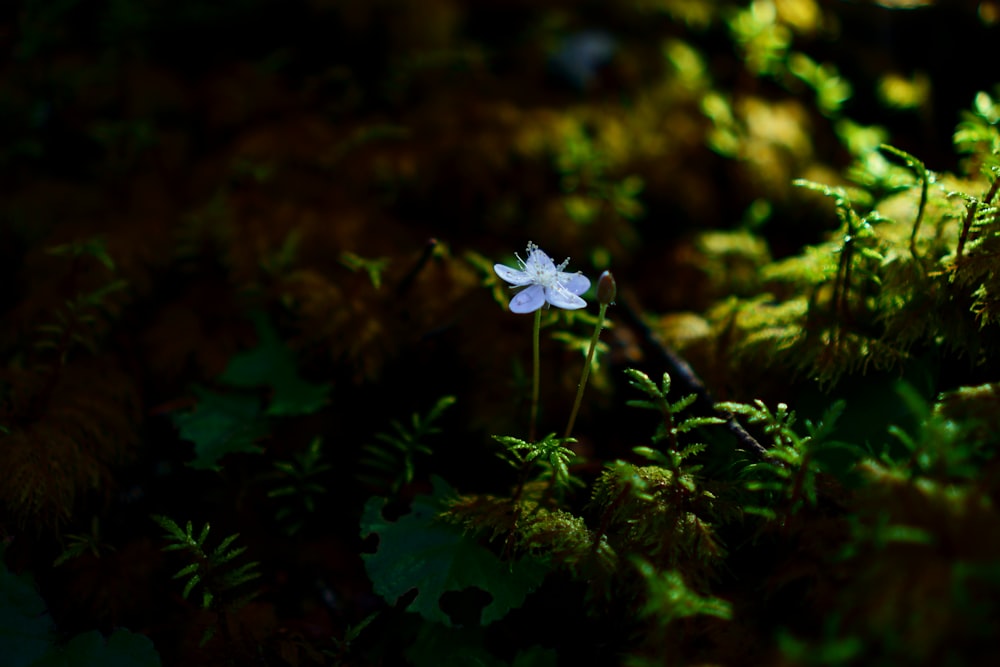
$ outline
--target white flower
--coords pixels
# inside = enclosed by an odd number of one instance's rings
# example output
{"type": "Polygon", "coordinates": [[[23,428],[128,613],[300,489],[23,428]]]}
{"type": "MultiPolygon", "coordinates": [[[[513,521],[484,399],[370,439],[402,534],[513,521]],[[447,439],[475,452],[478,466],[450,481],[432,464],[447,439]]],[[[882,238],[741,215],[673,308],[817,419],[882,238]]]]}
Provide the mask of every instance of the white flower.
{"type": "Polygon", "coordinates": [[[529,242],[527,248],[527,259],[523,260],[517,255],[521,270],[498,264],[494,264],[494,270],[501,279],[515,286],[529,286],[514,296],[509,306],[512,313],[532,313],[547,303],[560,308],[573,310],[585,307],[586,303],[579,295],[585,292],[590,286],[590,280],[580,273],[570,273],[562,271],[568,263],[568,259],[556,266],[550,257],[534,244],[529,242]]]}

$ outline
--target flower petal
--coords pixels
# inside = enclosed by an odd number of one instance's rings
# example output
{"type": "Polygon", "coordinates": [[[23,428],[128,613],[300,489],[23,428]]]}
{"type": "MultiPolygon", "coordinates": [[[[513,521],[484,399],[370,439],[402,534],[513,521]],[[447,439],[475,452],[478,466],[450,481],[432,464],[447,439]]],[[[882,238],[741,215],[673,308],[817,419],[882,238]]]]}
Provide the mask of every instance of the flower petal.
{"type": "Polygon", "coordinates": [[[565,289],[555,288],[544,288],[544,297],[547,302],[554,306],[565,309],[573,310],[582,308],[586,306],[586,302],[580,297],[565,289]]]}
{"type": "Polygon", "coordinates": [[[546,301],[546,290],[539,285],[532,285],[514,296],[509,305],[511,312],[520,314],[533,312],[539,309],[546,301]]]}
{"type": "Polygon", "coordinates": [[[552,259],[543,251],[536,247],[532,247],[529,252],[526,262],[526,266],[534,266],[539,270],[544,272],[555,271],[556,267],[552,259]]]}
{"type": "Polygon", "coordinates": [[[579,295],[585,292],[590,288],[591,282],[587,277],[580,273],[572,273],[560,272],[557,277],[558,282],[568,291],[575,295],[579,295]]]}
{"type": "Polygon", "coordinates": [[[516,286],[524,285],[529,283],[533,280],[531,276],[525,272],[508,267],[498,263],[494,265],[494,270],[501,279],[516,286]]]}

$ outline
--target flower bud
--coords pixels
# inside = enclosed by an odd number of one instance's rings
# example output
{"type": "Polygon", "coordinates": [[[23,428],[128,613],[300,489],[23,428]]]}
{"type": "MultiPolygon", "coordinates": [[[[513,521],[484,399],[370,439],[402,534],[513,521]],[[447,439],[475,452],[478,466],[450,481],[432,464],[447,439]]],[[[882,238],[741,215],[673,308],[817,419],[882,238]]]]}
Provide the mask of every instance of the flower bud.
{"type": "Polygon", "coordinates": [[[606,270],[599,277],[597,288],[597,296],[599,303],[605,306],[614,303],[617,292],[616,282],[611,272],[606,270]]]}

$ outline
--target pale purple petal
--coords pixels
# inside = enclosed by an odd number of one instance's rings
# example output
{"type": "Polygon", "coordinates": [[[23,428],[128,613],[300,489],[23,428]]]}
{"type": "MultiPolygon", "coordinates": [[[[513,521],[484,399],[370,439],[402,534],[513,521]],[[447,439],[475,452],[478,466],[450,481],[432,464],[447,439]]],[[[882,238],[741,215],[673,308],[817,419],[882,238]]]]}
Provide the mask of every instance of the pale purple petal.
{"type": "Polygon", "coordinates": [[[552,305],[564,309],[573,310],[582,308],[586,306],[586,302],[578,296],[564,289],[552,288],[544,288],[544,299],[552,305]]]}
{"type": "Polygon", "coordinates": [[[590,288],[591,282],[587,277],[580,273],[572,273],[560,272],[557,279],[560,284],[568,291],[573,294],[578,295],[582,294],[590,288]]]}
{"type": "Polygon", "coordinates": [[[524,285],[532,282],[533,278],[528,274],[522,271],[511,268],[498,263],[494,265],[494,270],[501,279],[516,286],[524,285]]]}
{"type": "Polygon", "coordinates": [[[535,284],[519,292],[510,302],[509,307],[511,312],[521,314],[534,312],[543,306],[546,300],[546,290],[540,285],[535,284]]]}
{"type": "Polygon", "coordinates": [[[533,265],[542,271],[555,271],[556,267],[552,259],[544,252],[536,247],[535,247],[530,250],[526,262],[529,267],[533,265]]]}

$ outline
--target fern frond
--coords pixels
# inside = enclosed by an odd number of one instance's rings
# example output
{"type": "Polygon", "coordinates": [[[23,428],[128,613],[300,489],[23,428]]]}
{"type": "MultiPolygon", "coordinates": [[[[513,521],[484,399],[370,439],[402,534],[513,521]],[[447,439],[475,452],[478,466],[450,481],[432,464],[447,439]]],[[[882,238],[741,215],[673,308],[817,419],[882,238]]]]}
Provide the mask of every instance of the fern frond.
{"type": "Polygon", "coordinates": [[[701,427],[726,423],[724,419],[713,416],[694,416],[685,418],[678,422],[676,415],[692,406],[697,399],[697,394],[688,394],[672,402],[667,398],[671,385],[671,379],[668,373],[664,373],[659,387],[643,372],[630,368],[625,370],[631,385],[649,396],[650,400],[636,399],[626,401],[629,406],[659,411],[664,420],[658,425],[651,441],[655,444],[667,441],[666,451],[662,452],[649,447],[637,447],[632,450],[642,456],[671,470],[678,472],[683,461],[687,458],[706,450],[704,445],[681,446],[678,436],[701,427]]]}
{"type": "Polygon", "coordinates": [[[317,499],[326,493],[326,486],[315,480],[331,469],[331,465],[322,463],[322,439],[316,436],[304,452],[296,453],[291,461],[276,461],[274,465],[279,481],[267,494],[269,498],[285,500],[279,503],[275,512],[276,517],[290,536],[299,532],[310,515],[315,511],[317,499]]]}
{"type": "Polygon", "coordinates": [[[359,463],[362,470],[357,477],[362,481],[395,494],[404,486],[413,482],[416,474],[416,463],[420,457],[432,455],[432,450],[425,440],[430,436],[440,433],[442,429],[437,425],[445,411],[456,402],[455,396],[447,395],[437,400],[426,414],[412,413],[409,424],[405,425],[396,420],[390,420],[391,431],[378,433],[373,437],[382,444],[368,443],[362,449],[362,457],[359,463]]]}
{"type": "Polygon", "coordinates": [[[246,546],[229,548],[239,538],[239,533],[226,536],[214,549],[208,550],[205,546],[210,530],[210,524],[206,522],[196,534],[193,523],[189,520],[183,528],[169,516],[153,515],[152,519],[166,532],[164,536],[169,542],[162,551],[185,551],[193,562],[183,567],[172,577],[176,579],[187,579],[182,591],[182,598],[187,599],[197,586],[202,586],[201,608],[210,609],[219,595],[231,595],[235,589],[259,577],[258,562],[252,561],[233,568],[224,567],[245,552],[246,546]]]}
{"type": "Polygon", "coordinates": [[[819,478],[827,471],[822,455],[833,450],[844,450],[851,458],[860,459],[860,449],[848,443],[832,441],[830,437],[845,406],[843,400],[833,403],[817,423],[805,422],[807,435],[801,435],[794,427],[796,415],[785,403],[779,403],[773,411],[759,399],[752,404],[726,403],[721,406],[734,413],[746,416],[749,422],[758,426],[771,440],[773,445],[768,452],[768,458],[745,467],[742,474],[748,478],[744,487],[754,493],[759,493],[764,500],[762,505],[751,504],[746,508],[747,512],[773,518],[778,507],[794,513],[807,506],[815,506],[818,501],[819,478]]]}
{"type": "Polygon", "coordinates": [[[576,456],[574,452],[564,445],[577,441],[573,438],[557,438],[555,433],[551,433],[536,442],[529,442],[514,437],[493,435],[493,439],[504,447],[501,456],[511,466],[525,473],[533,467],[539,467],[548,473],[551,488],[555,491],[563,491],[575,482],[569,470],[569,464],[576,456]]]}
{"type": "Polygon", "coordinates": [[[66,535],[68,544],[61,554],[53,562],[54,567],[58,566],[85,553],[89,553],[96,558],[100,558],[105,551],[114,552],[116,547],[104,542],[101,534],[99,517],[95,514],[91,519],[89,533],[70,534],[66,535]]]}

